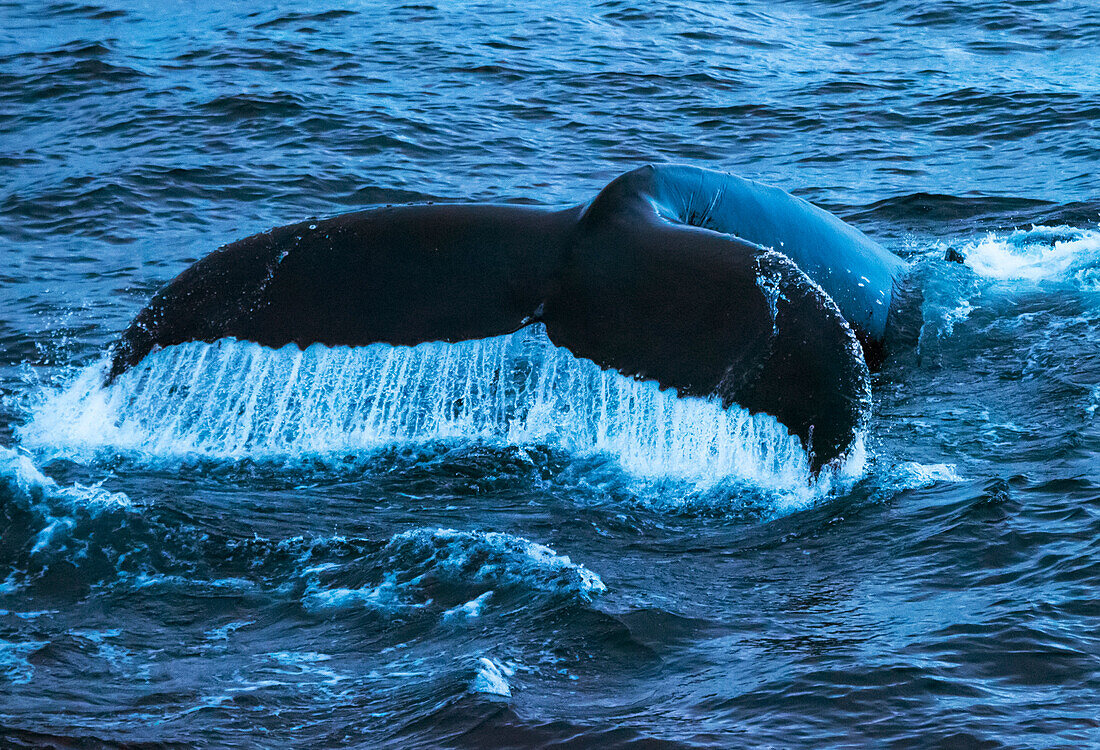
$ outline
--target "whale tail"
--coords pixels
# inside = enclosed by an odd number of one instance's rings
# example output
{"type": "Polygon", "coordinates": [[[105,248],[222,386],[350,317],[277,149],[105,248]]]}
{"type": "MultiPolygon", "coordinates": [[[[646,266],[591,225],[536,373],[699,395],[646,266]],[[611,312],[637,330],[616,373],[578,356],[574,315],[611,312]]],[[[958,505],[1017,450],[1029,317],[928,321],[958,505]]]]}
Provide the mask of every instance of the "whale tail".
{"type": "Polygon", "coordinates": [[[211,342],[228,336],[272,347],[294,344],[359,345],[375,342],[409,345],[431,340],[457,341],[509,333],[531,322],[549,290],[575,210],[556,212],[517,206],[411,205],[375,209],[276,228],[229,244],[196,262],[160,290],[116,342],[107,378],[108,384],[155,349],[194,340],[211,342]]]}
{"type": "Polygon", "coordinates": [[[279,228],[228,245],[197,262],[160,290],[117,341],[107,379],[108,384],[159,346],[232,337],[270,346],[400,344],[471,339],[506,334],[533,322],[543,322],[552,341],[606,368],[676,389],[680,395],[716,398],[774,416],[805,441],[815,469],[844,454],[866,420],[869,409],[869,375],[856,335],[877,333],[875,297],[838,285],[835,299],[813,273],[831,246],[818,246],[824,236],[846,262],[869,265],[862,277],[890,281],[899,261],[874,265],[876,246],[829,215],[794,198],[776,208],[769,189],[693,168],[647,168],[633,171],[612,182],[589,204],[559,211],[516,206],[472,205],[422,205],[387,207],[279,228]],[[767,221],[729,207],[737,189],[771,210],[767,221]],[[812,226],[789,232],[781,220],[784,215],[812,226]],[[702,204],[700,191],[710,190],[710,202],[702,204]]]}
{"type": "Polygon", "coordinates": [[[675,388],[682,395],[709,396],[774,416],[804,440],[815,469],[843,455],[865,423],[870,407],[869,372],[856,334],[833,299],[787,256],[728,233],[690,224],[659,201],[648,188],[661,171],[650,168],[629,173],[610,184],[584,211],[561,273],[559,293],[548,301],[545,320],[551,340],[598,364],[675,388]]]}
{"type": "Polygon", "coordinates": [[[236,335],[241,322],[260,304],[264,288],[275,274],[283,249],[288,243],[293,227],[286,227],[250,237],[219,249],[188,268],[158,292],[146,307],[141,310],[114,345],[111,362],[106,379],[107,385],[155,349],[189,341],[214,341],[223,337],[236,335]]]}

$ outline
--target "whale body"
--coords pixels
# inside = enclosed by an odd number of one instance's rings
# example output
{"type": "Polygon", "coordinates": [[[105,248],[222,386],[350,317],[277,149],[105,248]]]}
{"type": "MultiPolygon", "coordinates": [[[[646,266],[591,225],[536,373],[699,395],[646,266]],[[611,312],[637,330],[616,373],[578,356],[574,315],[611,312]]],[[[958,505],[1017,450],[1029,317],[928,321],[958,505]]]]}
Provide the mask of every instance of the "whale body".
{"type": "Polygon", "coordinates": [[[506,334],[536,322],[544,324],[550,340],[581,357],[636,378],[654,380],[684,396],[712,397],[775,417],[803,440],[815,469],[844,455],[868,417],[870,402],[868,363],[879,358],[895,287],[907,264],[840,219],[779,189],[724,173],[684,166],[646,166],[618,177],[588,203],[561,209],[481,204],[391,205],[277,228],[225,245],[188,268],[159,291],[115,343],[107,383],[160,347],[231,337],[270,346],[416,344],[428,341],[457,341],[506,334]]]}

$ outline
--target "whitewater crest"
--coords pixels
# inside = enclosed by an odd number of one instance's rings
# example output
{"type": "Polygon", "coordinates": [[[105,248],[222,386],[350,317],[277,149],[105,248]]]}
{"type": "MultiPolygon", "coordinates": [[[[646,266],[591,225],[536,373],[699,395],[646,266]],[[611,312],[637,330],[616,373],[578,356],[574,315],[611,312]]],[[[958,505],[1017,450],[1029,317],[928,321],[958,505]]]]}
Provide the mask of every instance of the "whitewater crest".
{"type": "MultiPolygon", "coordinates": [[[[462,438],[506,445],[547,444],[576,454],[610,454],[631,476],[713,482],[733,478],[771,489],[793,490],[813,485],[808,457],[798,438],[772,417],[723,406],[715,400],[679,397],[673,392],[605,370],[552,344],[539,325],[509,335],[459,343],[430,342],[411,347],[376,344],[363,347],[287,346],[277,351],[247,342],[188,343],[155,352],[108,387],[102,385],[105,361],[83,370],[68,385],[48,394],[32,409],[31,420],[18,431],[25,446],[77,454],[104,450],[139,453],[159,457],[186,456],[269,459],[348,454],[395,445],[462,438]]],[[[858,476],[863,465],[844,470],[858,476]]]]}
{"type": "Polygon", "coordinates": [[[588,602],[607,588],[598,575],[545,545],[505,533],[420,527],[396,534],[377,555],[344,563],[328,563],[304,569],[301,575],[306,585],[302,601],[306,609],[317,613],[357,608],[391,613],[442,605],[441,619],[456,624],[479,617],[496,592],[510,590],[527,595],[545,595],[588,602]],[[350,587],[347,583],[364,577],[363,564],[369,565],[365,584],[350,587]],[[458,600],[443,602],[448,596],[458,595],[458,600]]]}
{"type": "Polygon", "coordinates": [[[0,445],[0,507],[5,513],[6,556],[1,562],[8,567],[6,579],[0,581],[0,594],[17,590],[29,580],[40,576],[55,559],[87,559],[91,544],[88,532],[100,525],[101,517],[122,523],[138,514],[138,509],[125,494],[110,492],[97,485],[87,486],[78,483],[70,486],[62,486],[41,472],[28,457],[0,445]]]}
{"type": "Polygon", "coordinates": [[[961,250],[967,265],[982,277],[1006,281],[1049,282],[1070,284],[1084,291],[1100,291],[1100,231],[1066,226],[1040,226],[1008,233],[992,233],[962,245],[961,250]]]}
{"type": "Polygon", "coordinates": [[[154,507],[134,505],[125,494],[82,485],[62,486],[41,472],[28,457],[0,445],[0,503],[8,522],[2,560],[7,576],[0,579],[0,596],[38,585],[47,590],[105,583],[145,592],[185,591],[198,595],[229,595],[267,591],[297,598],[308,612],[367,610],[388,615],[427,609],[455,628],[478,619],[502,597],[505,601],[589,602],[607,590],[599,575],[548,546],[508,533],[417,526],[395,534],[386,541],[338,536],[273,539],[259,536],[214,540],[201,527],[168,525],[154,507]],[[241,560],[249,561],[245,569],[237,567],[241,560]]]}

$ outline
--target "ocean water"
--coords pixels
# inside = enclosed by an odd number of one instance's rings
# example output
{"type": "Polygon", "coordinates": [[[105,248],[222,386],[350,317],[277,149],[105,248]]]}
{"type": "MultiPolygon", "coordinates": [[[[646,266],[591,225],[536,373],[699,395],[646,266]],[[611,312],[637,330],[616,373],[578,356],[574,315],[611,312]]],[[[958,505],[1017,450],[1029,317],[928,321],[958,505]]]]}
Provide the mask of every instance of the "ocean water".
{"type": "Polygon", "coordinates": [[[384,3],[0,2],[0,747],[830,747],[1073,748],[1100,746],[1100,53],[1100,9],[1077,0],[676,2],[384,3]],[[775,421],[622,378],[553,347],[539,330],[459,345],[268,350],[239,341],[162,350],[105,391],[97,384],[108,346],[159,286],[220,244],[277,225],[379,204],[431,200],[511,201],[552,206],[585,201],[617,174],[651,161],[718,168],[778,185],[831,210],[914,263],[911,284],[922,293],[875,379],[873,415],[856,453],[841,469],[813,479],[800,446],[775,421]],[[941,261],[948,247],[966,256],[962,266],[941,261]]]}

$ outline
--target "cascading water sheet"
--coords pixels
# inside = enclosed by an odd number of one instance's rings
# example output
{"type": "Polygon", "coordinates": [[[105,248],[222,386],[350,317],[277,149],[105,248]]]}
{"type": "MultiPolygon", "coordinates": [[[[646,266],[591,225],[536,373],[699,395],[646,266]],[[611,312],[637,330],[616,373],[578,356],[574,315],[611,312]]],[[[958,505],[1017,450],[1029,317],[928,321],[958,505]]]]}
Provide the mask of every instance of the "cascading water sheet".
{"type": "Polygon", "coordinates": [[[44,399],[20,434],[24,444],[78,452],[111,450],[167,457],[195,455],[217,458],[275,458],[366,451],[393,445],[454,439],[518,445],[545,444],[577,454],[606,453],[634,476],[716,481],[733,477],[771,488],[797,489],[811,484],[808,459],[799,439],[771,417],[703,399],[678,397],[674,392],[603,369],[552,344],[538,325],[510,335],[451,344],[435,342],[408,347],[379,344],[355,348],[314,345],[302,351],[293,345],[274,351],[249,342],[188,343],[159,351],[108,387],[102,386],[102,362],[83,371],[70,384],[44,399]]]}

